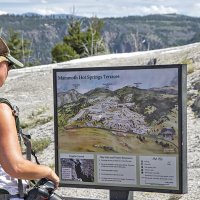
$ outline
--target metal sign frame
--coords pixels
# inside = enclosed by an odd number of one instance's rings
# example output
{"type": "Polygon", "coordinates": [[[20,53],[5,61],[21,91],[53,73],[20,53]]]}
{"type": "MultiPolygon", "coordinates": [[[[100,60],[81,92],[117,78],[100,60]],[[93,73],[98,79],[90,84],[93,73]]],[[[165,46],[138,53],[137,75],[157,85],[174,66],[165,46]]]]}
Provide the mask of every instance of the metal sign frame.
{"type": "MultiPolygon", "coordinates": [[[[60,176],[62,187],[109,189],[113,191],[142,191],[183,194],[187,192],[187,123],[186,102],[187,66],[180,64],[170,64],[168,65],[144,66],[97,67],[87,68],[71,68],[53,69],[54,110],[55,153],[55,166],[57,174],[60,176]],[[75,94],[67,94],[73,87],[73,91],[81,89],[82,93],[88,94],[101,86],[103,89],[97,92],[90,101],[98,101],[96,94],[106,95],[102,92],[109,92],[112,87],[113,94],[118,92],[118,97],[112,96],[108,101],[118,102],[117,98],[124,98],[123,93],[127,90],[131,90],[134,94],[129,93],[126,97],[126,106],[131,109],[126,111],[134,114],[138,111],[137,119],[141,119],[138,124],[141,134],[131,135],[138,144],[144,142],[144,149],[148,146],[148,142],[155,148],[160,149],[160,145],[163,150],[163,154],[155,153],[150,154],[141,153],[125,153],[119,149],[120,154],[110,146],[99,144],[93,144],[97,152],[91,150],[92,148],[87,151],[83,150],[72,150],[80,146],[77,140],[80,130],[87,125],[89,127],[94,126],[101,128],[99,124],[105,119],[99,120],[97,115],[88,114],[86,118],[75,116],[74,112],[80,116],[80,108],[86,110],[86,106],[81,108],[80,101],[78,106],[74,107],[73,101],[77,101],[75,94]],[[75,169],[79,164],[81,160],[83,165],[93,165],[93,179],[84,181],[78,175],[74,178],[75,169]],[[173,115],[167,112],[167,106],[171,109],[171,113],[176,112],[174,119],[178,118],[173,127],[168,128],[166,124],[173,124],[172,119],[168,119],[173,115]],[[144,121],[141,113],[149,113],[144,115],[150,124],[156,123],[147,130],[146,126],[141,125],[144,121]],[[160,114],[154,110],[159,109],[152,100],[157,101],[153,96],[154,93],[157,98],[163,98],[167,102],[158,100],[158,105],[163,108],[159,110],[160,114]],[[143,99],[137,95],[137,90],[144,93],[143,99]],[[177,137],[177,149],[172,150],[176,145],[173,137],[177,137]],[[137,108],[133,107],[136,101],[142,108],[137,108]],[[152,101],[152,105],[146,105],[148,99],[152,101]],[[157,128],[157,135],[153,132],[153,128],[157,128]],[[158,119],[154,112],[164,119],[158,119]],[[131,87],[129,79],[133,79],[131,87]],[[158,121],[153,122],[152,116],[158,121]],[[66,129],[67,135],[62,136],[66,129]],[[74,139],[73,137],[70,132],[74,132],[74,139]],[[166,116],[160,112],[168,113],[166,116]],[[69,148],[64,145],[67,140],[67,144],[69,148]],[[144,131],[147,134],[142,137],[144,131]],[[155,146],[151,143],[155,140],[155,146]],[[160,161],[160,167],[156,167],[160,161]],[[109,170],[105,173],[107,166],[110,171],[109,170]],[[121,176],[122,178],[117,178],[114,176],[121,176]],[[70,117],[66,116],[67,111],[70,117]],[[146,143],[145,138],[146,136],[148,141],[146,143]],[[125,167],[118,167],[123,165],[123,162],[125,167]],[[66,123],[67,119],[71,122],[66,123]],[[151,88],[148,84],[152,84],[151,88]],[[79,132],[75,128],[79,128],[79,132]],[[135,101],[130,100],[135,98],[135,101]],[[91,126],[91,119],[93,124],[91,126]],[[163,127],[161,130],[161,123],[163,127]],[[134,168],[128,167],[129,165],[134,168]]],[[[126,137],[128,137],[124,130],[113,126],[113,135],[119,134],[125,140],[118,143],[120,147],[123,146],[125,150],[132,148],[127,141],[126,137]]],[[[86,104],[85,96],[82,96],[82,102],[86,104]]],[[[137,131],[135,126],[131,131],[135,133],[137,131]]],[[[99,117],[102,117],[102,112],[99,110],[99,117]]],[[[106,109],[107,114],[112,113],[106,109]]],[[[89,107],[95,110],[97,107],[89,107]]],[[[119,111],[117,107],[115,115],[119,111]]],[[[105,134],[103,131],[98,133],[105,134]]],[[[120,107],[125,105],[116,105],[120,107]]],[[[134,121],[133,124],[138,123],[134,121]]]]}

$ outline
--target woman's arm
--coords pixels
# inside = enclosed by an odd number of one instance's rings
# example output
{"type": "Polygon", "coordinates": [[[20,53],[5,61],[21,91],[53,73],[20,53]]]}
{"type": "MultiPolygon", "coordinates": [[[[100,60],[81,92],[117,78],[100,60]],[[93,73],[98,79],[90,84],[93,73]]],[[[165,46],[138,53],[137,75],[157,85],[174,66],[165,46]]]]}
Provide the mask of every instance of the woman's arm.
{"type": "Polygon", "coordinates": [[[58,177],[49,167],[41,165],[38,165],[32,162],[25,159],[22,154],[20,145],[18,139],[14,116],[12,115],[12,111],[9,106],[3,103],[0,103],[0,163],[5,171],[11,176],[15,178],[30,180],[43,178],[47,178],[51,180],[55,183],[55,184],[57,188],[59,183],[59,179],[58,177]]]}

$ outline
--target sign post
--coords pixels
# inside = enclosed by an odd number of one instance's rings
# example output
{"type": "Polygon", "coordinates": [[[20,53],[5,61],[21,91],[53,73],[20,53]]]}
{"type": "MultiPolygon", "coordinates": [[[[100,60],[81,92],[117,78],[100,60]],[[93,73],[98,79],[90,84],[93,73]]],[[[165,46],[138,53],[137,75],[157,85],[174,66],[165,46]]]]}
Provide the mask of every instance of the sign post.
{"type": "Polygon", "coordinates": [[[127,191],[121,190],[123,191],[115,190],[110,190],[110,200],[133,200],[133,194],[131,191],[127,191]]]}
{"type": "Polygon", "coordinates": [[[123,200],[133,198],[133,192],[128,191],[144,191],[182,194],[187,192],[187,166],[186,107],[186,76],[187,72],[186,65],[176,65],[136,66],[114,67],[77,68],[57,69],[53,69],[54,91],[54,115],[55,137],[56,170],[61,180],[61,186],[66,187],[93,188],[106,189],[110,190],[110,200],[118,199],[123,200]]]}

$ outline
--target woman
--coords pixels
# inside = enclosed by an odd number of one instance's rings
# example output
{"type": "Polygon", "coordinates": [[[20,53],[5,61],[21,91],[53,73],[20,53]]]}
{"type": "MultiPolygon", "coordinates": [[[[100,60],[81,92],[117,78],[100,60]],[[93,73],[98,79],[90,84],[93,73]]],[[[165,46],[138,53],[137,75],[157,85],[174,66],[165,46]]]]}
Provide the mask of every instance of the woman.
{"type": "MultiPolygon", "coordinates": [[[[46,166],[36,164],[32,162],[27,160],[23,157],[18,139],[18,136],[16,128],[15,119],[13,113],[11,109],[8,105],[4,103],[0,103],[0,188],[8,191],[11,195],[15,196],[14,200],[15,199],[21,199],[16,197],[18,192],[18,186],[17,181],[18,179],[31,180],[37,179],[46,178],[54,182],[55,186],[58,187],[59,183],[59,178],[51,168],[46,166]]],[[[4,40],[0,37],[0,87],[2,87],[8,75],[8,71],[15,65],[19,67],[23,67],[23,64],[11,56],[9,49],[6,44],[4,40]]],[[[0,198],[1,200],[1,193],[0,198]]]]}

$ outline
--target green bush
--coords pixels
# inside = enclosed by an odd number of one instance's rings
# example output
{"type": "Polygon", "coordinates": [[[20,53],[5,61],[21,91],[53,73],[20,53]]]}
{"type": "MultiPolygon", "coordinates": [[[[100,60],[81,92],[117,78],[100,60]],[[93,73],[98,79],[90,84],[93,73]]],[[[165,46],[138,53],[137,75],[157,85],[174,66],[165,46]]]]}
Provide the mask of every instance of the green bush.
{"type": "Polygon", "coordinates": [[[47,138],[38,139],[34,140],[31,141],[32,145],[32,148],[36,153],[41,152],[49,146],[51,142],[51,140],[48,136],[47,138]]]}
{"type": "Polygon", "coordinates": [[[70,60],[79,58],[79,56],[72,47],[64,43],[60,43],[56,45],[52,50],[52,62],[61,62],[68,61],[70,60]]]}
{"type": "Polygon", "coordinates": [[[31,128],[33,128],[37,126],[38,125],[42,125],[47,123],[51,121],[52,121],[53,117],[51,116],[49,116],[45,118],[34,118],[32,121],[28,122],[21,122],[21,124],[20,124],[22,129],[31,128]]]}
{"type": "Polygon", "coordinates": [[[31,112],[31,114],[27,117],[27,121],[22,121],[20,124],[22,129],[31,128],[33,128],[38,125],[42,125],[49,122],[53,119],[53,116],[42,116],[42,114],[44,114],[48,108],[49,107],[41,107],[36,110],[31,112]]]}
{"type": "Polygon", "coordinates": [[[40,107],[42,108],[38,108],[36,111],[32,111],[32,112],[28,117],[29,119],[33,119],[33,118],[38,116],[46,112],[47,109],[48,111],[48,108],[46,107],[40,107]]]}
{"type": "Polygon", "coordinates": [[[194,72],[195,67],[193,62],[192,59],[185,59],[183,60],[182,60],[181,64],[186,64],[187,66],[187,73],[190,74],[194,72]]]}

